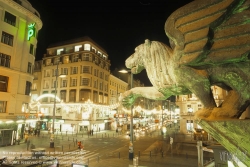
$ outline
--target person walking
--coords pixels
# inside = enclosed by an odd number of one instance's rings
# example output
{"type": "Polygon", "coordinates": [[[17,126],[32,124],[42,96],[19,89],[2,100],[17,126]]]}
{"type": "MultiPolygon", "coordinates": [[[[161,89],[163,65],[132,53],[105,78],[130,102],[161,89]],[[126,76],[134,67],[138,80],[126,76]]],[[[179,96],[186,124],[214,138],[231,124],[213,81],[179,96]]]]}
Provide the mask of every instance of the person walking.
{"type": "Polygon", "coordinates": [[[93,128],[91,131],[92,137],[93,135],[93,128]]]}

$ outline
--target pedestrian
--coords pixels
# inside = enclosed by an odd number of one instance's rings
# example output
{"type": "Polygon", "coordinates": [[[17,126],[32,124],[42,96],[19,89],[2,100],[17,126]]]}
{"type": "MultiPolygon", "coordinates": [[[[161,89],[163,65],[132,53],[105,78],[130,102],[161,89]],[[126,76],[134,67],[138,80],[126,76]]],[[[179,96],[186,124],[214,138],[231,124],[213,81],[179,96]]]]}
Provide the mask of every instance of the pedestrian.
{"type": "Polygon", "coordinates": [[[93,128],[91,131],[92,137],[93,135],[93,128]]]}
{"type": "Polygon", "coordinates": [[[40,134],[40,129],[37,129],[37,135],[39,138],[40,134]]]}
{"type": "Polygon", "coordinates": [[[81,141],[78,141],[77,146],[78,144],[78,149],[81,150],[81,145],[82,147],[81,141]]]}
{"type": "Polygon", "coordinates": [[[27,152],[29,150],[30,142],[29,138],[28,140],[27,138],[27,152]]]}

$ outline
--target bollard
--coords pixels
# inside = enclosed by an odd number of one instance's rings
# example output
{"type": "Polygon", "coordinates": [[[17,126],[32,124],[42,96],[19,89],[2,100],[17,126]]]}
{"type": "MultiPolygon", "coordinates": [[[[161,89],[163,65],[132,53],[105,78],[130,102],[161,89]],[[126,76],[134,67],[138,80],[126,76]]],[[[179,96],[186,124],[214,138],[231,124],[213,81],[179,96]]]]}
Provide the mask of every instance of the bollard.
{"type": "Polygon", "coordinates": [[[150,158],[151,156],[151,150],[150,152],[150,158]]]}

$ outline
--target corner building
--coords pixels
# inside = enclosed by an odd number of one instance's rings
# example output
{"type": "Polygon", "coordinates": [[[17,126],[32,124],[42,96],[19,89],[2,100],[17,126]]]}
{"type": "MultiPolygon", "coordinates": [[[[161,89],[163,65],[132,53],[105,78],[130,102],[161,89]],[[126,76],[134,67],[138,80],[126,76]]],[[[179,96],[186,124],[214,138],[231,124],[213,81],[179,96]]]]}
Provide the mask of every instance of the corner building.
{"type": "Polygon", "coordinates": [[[55,117],[55,123],[54,127],[56,131],[65,131],[72,132],[87,131],[93,129],[94,131],[106,129],[110,129],[108,121],[110,113],[109,98],[109,87],[110,63],[107,52],[90,38],[86,36],[53,44],[47,48],[47,52],[43,57],[42,61],[36,61],[37,65],[41,70],[37,69],[35,76],[41,75],[41,77],[35,77],[34,84],[32,88],[32,101],[39,101],[39,107],[34,107],[35,110],[40,113],[41,129],[51,130],[54,111],[54,97],[55,93],[61,100],[56,102],[55,117]],[[41,99],[39,98],[45,96],[41,99]]]}
{"type": "Polygon", "coordinates": [[[42,27],[42,22],[39,13],[32,6],[27,0],[0,0],[0,33],[1,37],[0,48],[0,119],[1,123],[9,123],[13,122],[17,120],[27,120],[30,115],[25,115],[29,112],[28,105],[31,99],[31,90],[33,79],[33,69],[35,58],[35,52],[37,44],[37,40],[38,32],[42,27]]]}

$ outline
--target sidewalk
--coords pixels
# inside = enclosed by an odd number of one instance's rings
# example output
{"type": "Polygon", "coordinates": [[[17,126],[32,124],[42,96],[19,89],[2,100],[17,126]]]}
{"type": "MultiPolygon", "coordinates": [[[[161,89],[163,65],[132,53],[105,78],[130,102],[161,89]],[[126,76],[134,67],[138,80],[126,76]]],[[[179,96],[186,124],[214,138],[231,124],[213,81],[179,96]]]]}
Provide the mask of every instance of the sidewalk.
{"type": "MultiPolygon", "coordinates": [[[[197,167],[196,141],[192,141],[190,137],[182,138],[179,140],[174,140],[175,147],[173,147],[173,151],[171,155],[171,150],[166,148],[169,144],[169,136],[164,137],[160,135],[158,130],[151,135],[146,137],[145,139],[154,141],[158,141],[151,144],[142,141],[142,139],[138,139],[135,144],[134,157],[139,155],[138,167],[197,167]],[[178,143],[182,143],[182,148],[189,149],[188,158],[184,152],[176,152],[178,143]],[[158,142],[163,142],[164,154],[159,151],[155,152],[155,148],[159,147],[158,142]],[[193,153],[189,152],[192,147],[193,153]],[[142,150],[139,154],[138,150],[142,150]],[[191,144],[191,147],[187,146],[191,144]]],[[[54,137],[55,147],[50,149],[50,134],[46,131],[41,131],[40,137],[30,136],[30,144],[34,144],[36,148],[41,148],[45,149],[45,152],[54,156],[54,153],[59,152],[67,152],[77,150],[77,139],[83,142],[87,141],[89,142],[96,141],[98,142],[103,141],[101,139],[115,138],[125,136],[123,135],[119,135],[114,131],[108,131],[94,132],[94,136],[89,136],[86,134],[77,134],[55,133],[54,137]]],[[[113,155],[101,155],[99,159],[95,158],[90,161],[88,167],[129,167],[129,165],[133,165],[133,161],[128,159],[128,147],[124,146],[119,149],[119,157],[117,152],[111,154],[113,155]]],[[[22,142],[20,145],[16,145],[3,147],[0,147],[0,157],[7,156],[9,160],[18,157],[31,156],[30,150],[27,151],[27,144],[22,142]]],[[[106,151],[109,152],[108,148],[106,151]]]]}

